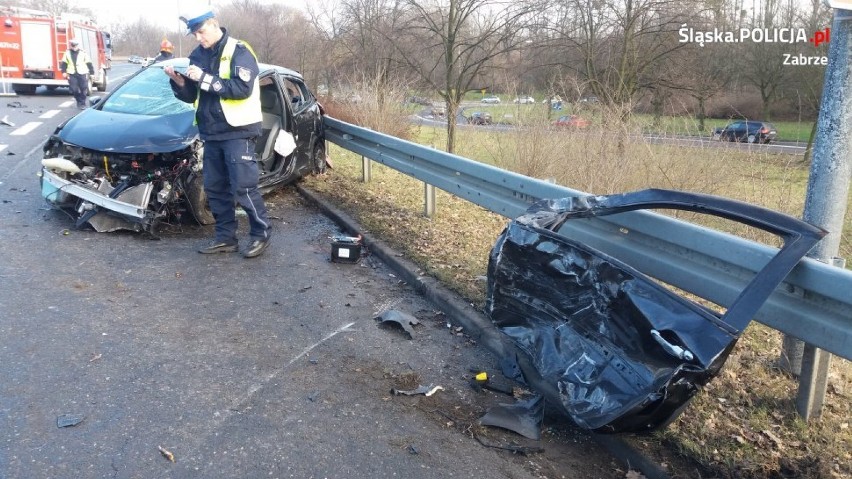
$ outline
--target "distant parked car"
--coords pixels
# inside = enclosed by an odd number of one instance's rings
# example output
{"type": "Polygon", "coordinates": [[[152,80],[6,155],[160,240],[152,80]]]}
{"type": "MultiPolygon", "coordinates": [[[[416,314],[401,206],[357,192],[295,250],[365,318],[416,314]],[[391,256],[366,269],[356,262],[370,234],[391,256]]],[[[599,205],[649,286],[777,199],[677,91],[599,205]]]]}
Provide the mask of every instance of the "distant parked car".
{"type": "Polygon", "coordinates": [[[560,117],[552,123],[554,126],[566,128],[574,128],[578,129],[587,128],[591,123],[590,121],[577,115],[565,115],[560,117]]]}
{"type": "Polygon", "coordinates": [[[777,131],[773,124],[762,121],[751,121],[743,120],[733,122],[724,127],[715,129],[713,133],[713,138],[722,141],[757,143],[763,143],[767,144],[776,139],[777,135],[777,131]]]}
{"type": "Polygon", "coordinates": [[[416,96],[412,96],[408,98],[408,102],[422,105],[427,106],[431,104],[431,102],[428,98],[424,97],[416,96]]]}
{"type": "Polygon", "coordinates": [[[513,101],[513,103],[522,104],[531,104],[535,103],[535,101],[533,97],[529,96],[523,96],[519,97],[516,97],[513,101]]]}
{"type": "Polygon", "coordinates": [[[141,56],[137,55],[131,55],[127,58],[129,63],[140,64],[143,62],[143,58],[141,56]]]}
{"type": "Polygon", "coordinates": [[[475,125],[488,125],[492,124],[492,118],[490,114],[486,112],[473,112],[467,119],[467,123],[475,125]]]}
{"type": "Polygon", "coordinates": [[[492,95],[490,96],[484,97],[480,100],[481,102],[482,103],[497,104],[501,102],[500,98],[496,96],[492,95]]]}
{"type": "Polygon", "coordinates": [[[446,106],[442,103],[434,103],[431,107],[431,111],[433,116],[440,116],[442,117],[446,115],[446,106]]]}

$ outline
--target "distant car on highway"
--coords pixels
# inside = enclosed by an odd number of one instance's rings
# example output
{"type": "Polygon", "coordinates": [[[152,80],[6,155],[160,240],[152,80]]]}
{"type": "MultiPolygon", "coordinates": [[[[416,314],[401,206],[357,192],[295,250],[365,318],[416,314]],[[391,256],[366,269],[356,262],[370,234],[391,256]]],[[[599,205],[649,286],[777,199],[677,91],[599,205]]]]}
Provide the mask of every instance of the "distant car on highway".
{"type": "Polygon", "coordinates": [[[427,106],[431,104],[431,100],[429,98],[418,96],[412,96],[407,99],[408,103],[413,103],[422,105],[427,106]]]}
{"type": "Polygon", "coordinates": [[[492,124],[492,118],[490,114],[486,112],[474,112],[469,116],[467,118],[467,123],[474,125],[488,125],[492,124]]]}
{"type": "Polygon", "coordinates": [[[730,123],[724,127],[716,128],[713,133],[713,138],[721,141],[725,141],[755,143],[762,143],[767,144],[776,139],[777,135],[777,131],[772,123],[761,121],[742,120],[730,123]]]}
{"type": "Polygon", "coordinates": [[[483,97],[480,101],[481,103],[496,104],[500,103],[501,101],[499,97],[492,95],[491,96],[483,97]]]}
{"type": "Polygon", "coordinates": [[[131,55],[127,58],[129,63],[139,64],[143,63],[143,59],[141,56],[137,55],[131,55]]]}
{"type": "Polygon", "coordinates": [[[520,97],[516,97],[513,101],[513,103],[522,104],[534,104],[535,102],[534,98],[530,96],[522,96],[520,97]]]}
{"type": "Polygon", "coordinates": [[[446,106],[442,103],[433,103],[431,107],[431,111],[433,116],[440,116],[442,117],[446,115],[446,106]]]}
{"type": "Polygon", "coordinates": [[[590,121],[577,115],[565,115],[560,117],[552,123],[555,126],[565,128],[573,128],[580,129],[589,127],[591,123],[590,121]]]}

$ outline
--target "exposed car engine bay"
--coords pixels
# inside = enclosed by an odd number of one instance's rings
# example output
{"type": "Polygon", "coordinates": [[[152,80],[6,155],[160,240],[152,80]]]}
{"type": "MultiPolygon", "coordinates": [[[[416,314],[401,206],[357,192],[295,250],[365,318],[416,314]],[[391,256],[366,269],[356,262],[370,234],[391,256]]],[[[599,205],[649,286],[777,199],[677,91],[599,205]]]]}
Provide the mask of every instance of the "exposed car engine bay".
{"type": "Polygon", "coordinates": [[[74,216],[77,229],[88,223],[97,231],[104,232],[122,229],[154,233],[159,224],[181,222],[187,212],[200,224],[209,224],[214,220],[206,205],[201,176],[203,149],[202,143],[196,140],[187,147],[173,152],[132,154],[97,151],[65,143],[53,136],[45,147],[45,158],[42,162],[42,195],[49,202],[74,216]]]}

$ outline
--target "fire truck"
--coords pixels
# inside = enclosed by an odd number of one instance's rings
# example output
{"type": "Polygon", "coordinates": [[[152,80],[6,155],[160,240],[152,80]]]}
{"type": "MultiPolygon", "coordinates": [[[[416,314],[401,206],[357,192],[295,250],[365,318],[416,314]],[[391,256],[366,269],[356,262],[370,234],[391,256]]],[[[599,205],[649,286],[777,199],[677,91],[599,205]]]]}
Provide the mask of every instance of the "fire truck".
{"type": "Polygon", "coordinates": [[[92,20],[76,14],[54,15],[48,12],[16,7],[0,7],[0,20],[3,24],[0,33],[0,81],[10,85],[16,94],[33,95],[37,87],[43,85],[51,90],[68,85],[68,81],[63,78],[59,65],[71,39],[78,39],[81,50],[87,53],[93,64],[95,73],[90,78],[89,92],[94,88],[100,91],[106,91],[109,71],[111,64],[111,41],[110,34],[98,28],[92,20]]]}

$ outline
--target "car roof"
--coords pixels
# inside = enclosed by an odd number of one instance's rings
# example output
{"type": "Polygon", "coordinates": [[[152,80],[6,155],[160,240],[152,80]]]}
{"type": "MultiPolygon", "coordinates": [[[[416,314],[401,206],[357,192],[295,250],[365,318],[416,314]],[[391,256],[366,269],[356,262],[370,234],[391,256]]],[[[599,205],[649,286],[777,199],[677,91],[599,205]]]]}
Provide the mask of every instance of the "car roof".
{"type": "MultiPolygon", "coordinates": [[[[303,76],[299,72],[283,67],[259,62],[258,64],[259,72],[262,74],[270,72],[275,72],[284,75],[298,78],[303,80],[303,76]]],[[[166,66],[172,66],[178,68],[185,68],[189,66],[189,59],[185,57],[181,57],[175,58],[156,63],[148,67],[149,68],[155,67],[162,68],[166,66]]]]}

